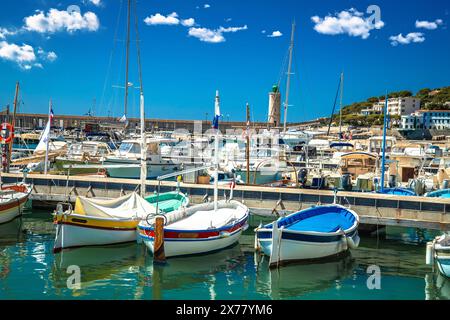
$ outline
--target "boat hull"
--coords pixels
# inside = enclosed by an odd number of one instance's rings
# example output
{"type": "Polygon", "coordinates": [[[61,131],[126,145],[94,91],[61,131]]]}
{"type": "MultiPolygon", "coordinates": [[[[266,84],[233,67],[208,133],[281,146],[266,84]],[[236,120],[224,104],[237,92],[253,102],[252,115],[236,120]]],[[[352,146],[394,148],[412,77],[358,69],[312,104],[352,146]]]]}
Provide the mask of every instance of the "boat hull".
{"type": "MultiPolygon", "coordinates": [[[[140,178],[141,171],[139,166],[126,166],[132,164],[136,164],[140,165],[140,162],[126,162],[118,160],[108,160],[103,163],[106,167],[106,169],[108,176],[113,178],[136,179],[140,178]],[[108,167],[108,165],[112,165],[115,167],[108,167]],[[122,167],[119,165],[121,164],[125,165],[122,167]]],[[[167,162],[169,163],[151,163],[147,164],[147,179],[154,179],[160,176],[171,173],[175,172],[177,169],[177,165],[173,163],[167,162]]]]}
{"type": "Polygon", "coordinates": [[[55,217],[56,233],[53,252],[58,252],[64,249],[88,246],[94,246],[109,245],[136,241],[137,234],[136,230],[139,220],[130,220],[118,221],[105,219],[99,220],[76,215],[65,216],[59,215],[55,217]]]}
{"type": "MultiPolygon", "coordinates": [[[[217,237],[206,239],[169,239],[165,238],[164,243],[164,251],[166,258],[182,256],[205,254],[221,250],[235,244],[239,239],[242,233],[242,228],[230,235],[225,237],[217,237]]],[[[141,235],[143,241],[148,249],[154,254],[154,237],[144,237],[141,235]]]]}
{"type": "MultiPolygon", "coordinates": [[[[0,204],[0,224],[8,223],[9,222],[22,215],[24,207],[28,199],[30,192],[31,194],[31,189],[27,189],[26,193],[24,193],[19,196],[10,199],[5,201],[5,202],[0,204]]],[[[7,187],[3,189],[9,189],[7,187]]]]}
{"type": "Polygon", "coordinates": [[[437,260],[437,262],[438,268],[441,274],[450,279],[450,256],[445,257],[440,257],[438,256],[436,260],[437,260]]]}
{"type": "MultiPolygon", "coordinates": [[[[300,235],[282,231],[281,242],[279,246],[278,261],[281,263],[286,263],[305,260],[314,260],[332,257],[348,251],[349,247],[346,241],[346,239],[341,236],[325,236],[317,237],[309,235],[304,238],[300,235]],[[305,241],[307,237],[310,241],[305,241]]],[[[258,233],[258,240],[262,251],[266,256],[271,256],[273,247],[272,240],[272,234],[264,234],[264,230],[258,233]]],[[[359,243],[359,237],[356,231],[353,235],[349,235],[355,243],[359,243]]]]}
{"type": "Polygon", "coordinates": [[[67,174],[69,170],[68,168],[64,168],[64,166],[73,165],[97,165],[100,167],[96,168],[70,168],[70,174],[73,175],[79,175],[96,174],[100,171],[101,167],[100,168],[101,163],[100,162],[88,161],[83,161],[64,159],[58,159],[58,157],[55,161],[55,167],[57,171],[67,174]]]}

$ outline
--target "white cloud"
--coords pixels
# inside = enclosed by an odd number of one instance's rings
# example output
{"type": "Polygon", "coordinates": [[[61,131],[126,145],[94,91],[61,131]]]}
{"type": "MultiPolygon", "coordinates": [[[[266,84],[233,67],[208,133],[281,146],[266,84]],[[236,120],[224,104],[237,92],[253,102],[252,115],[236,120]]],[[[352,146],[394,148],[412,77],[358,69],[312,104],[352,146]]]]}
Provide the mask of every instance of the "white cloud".
{"type": "Polygon", "coordinates": [[[226,28],[222,27],[222,26],[214,30],[206,28],[190,28],[188,32],[189,36],[197,37],[200,41],[211,43],[218,43],[225,42],[226,40],[222,33],[228,33],[232,32],[232,33],[248,29],[247,24],[242,27],[230,27],[226,28]]]}
{"type": "Polygon", "coordinates": [[[18,64],[22,68],[27,70],[31,69],[35,62],[37,58],[33,47],[29,45],[25,44],[19,45],[13,43],[9,43],[5,41],[0,41],[0,59],[14,62],[18,64]]]}
{"type": "Polygon", "coordinates": [[[420,43],[425,41],[425,37],[424,37],[423,33],[413,32],[414,33],[409,33],[405,36],[403,36],[400,32],[400,34],[396,36],[392,36],[389,38],[391,41],[391,45],[396,46],[400,44],[404,45],[412,43],[420,43]]]}
{"type": "Polygon", "coordinates": [[[264,34],[266,33],[266,30],[262,30],[261,33],[264,34]]]}
{"type": "Polygon", "coordinates": [[[178,25],[180,22],[179,18],[178,20],[178,15],[175,11],[167,16],[161,15],[160,13],[156,13],[156,14],[145,18],[144,21],[147,25],[178,25]]]}
{"type": "Polygon", "coordinates": [[[43,49],[40,47],[38,47],[37,53],[40,58],[44,60],[50,61],[51,62],[55,61],[58,57],[56,53],[52,51],[48,52],[47,52],[43,49]]]}
{"type": "Polygon", "coordinates": [[[235,32],[245,30],[249,29],[248,28],[247,24],[242,27],[229,27],[227,28],[221,27],[217,30],[220,32],[226,33],[231,32],[235,32]]]}
{"type": "Polygon", "coordinates": [[[45,15],[43,11],[39,11],[34,15],[25,18],[25,29],[29,31],[33,31],[41,33],[51,33],[63,31],[66,31],[70,33],[80,30],[97,31],[99,28],[99,20],[95,13],[91,12],[87,12],[82,15],[78,12],[74,11],[70,13],[67,11],[61,11],[57,9],[52,9],[45,15]]]}
{"type": "Polygon", "coordinates": [[[225,21],[228,22],[232,21],[232,18],[226,18],[225,21]]]}
{"type": "Polygon", "coordinates": [[[204,8],[206,9],[212,7],[208,4],[204,4],[204,8]]]}
{"type": "Polygon", "coordinates": [[[101,0],[90,0],[88,1],[96,6],[100,6],[101,4],[101,0]]]}
{"type": "MultiPolygon", "coordinates": [[[[273,37],[271,38],[277,37],[281,37],[283,35],[280,31],[276,30],[278,31],[274,31],[270,34],[266,36],[269,37],[273,37]]],[[[266,31],[262,32],[265,33],[265,32],[266,31]]]]}
{"type": "Polygon", "coordinates": [[[195,22],[195,20],[196,19],[191,18],[187,19],[181,20],[181,24],[186,27],[190,27],[194,26],[195,22]]]}
{"type": "Polygon", "coordinates": [[[17,31],[13,31],[5,28],[1,28],[0,26],[0,39],[4,39],[8,36],[10,35],[14,35],[18,32],[17,31]]]}
{"type": "Polygon", "coordinates": [[[443,23],[443,21],[442,19],[438,19],[433,22],[425,21],[426,20],[422,21],[416,20],[415,25],[416,28],[424,28],[429,30],[433,30],[439,28],[437,27],[443,23]]]}
{"type": "Polygon", "coordinates": [[[190,28],[188,32],[189,35],[197,38],[201,41],[211,43],[216,43],[225,42],[225,38],[223,37],[222,33],[217,30],[213,30],[205,28],[190,28]]]}
{"type": "Polygon", "coordinates": [[[328,15],[323,18],[316,16],[311,17],[311,19],[315,24],[314,28],[318,33],[330,35],[347,34],[350,36],[359,37],[366,40],[370,35],[370,31],[373,29],[380,29],[384,26],[384,22],[380,20],[373,25],[371,18],[365,18],[363,14],[355,9],[353,8],[346,11],[344,10],[334,15],[328,15]]]}

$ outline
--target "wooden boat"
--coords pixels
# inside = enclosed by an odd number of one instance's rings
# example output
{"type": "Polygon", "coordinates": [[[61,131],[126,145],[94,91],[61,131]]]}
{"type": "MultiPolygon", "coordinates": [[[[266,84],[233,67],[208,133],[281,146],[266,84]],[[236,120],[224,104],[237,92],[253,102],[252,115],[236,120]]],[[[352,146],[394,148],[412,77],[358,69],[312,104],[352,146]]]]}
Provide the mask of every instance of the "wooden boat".
{"type": "Polygon", "coordinates": [[[270,256],[270,266],[276,266],[282,263],[299,260],[312,260],[335,256],[350,249],[356,248],[359,244],[359,238],[357,230],[359,222],[359,217],[355,212],[340,205],[334,204],[313,207],[300,211],[279,219],[275,222],[258,227],[255,231],[255,245],[256,249],[261,250],[265,255],[270,256]]]}
{"type": "Polygon", "coordinates": [[[54,222],[56,226],[56,234],[54,246],[54,252],[58,252],[64,249],[78,247],[98,245],[105,245],[129,242],[136,240],[136,227],[141,219],[145,219],[148,215],[156,212],[154,207],[148,202],[136,193],[131,194],[115,199],[110,200],[98,199],[91,199],[83,197],[78,197],[76,201],[74,210],[69,207],[65,212],[60,204],[54,214],[54,222]]]}
{"type": "Polygon", "coordinates": [[[182,193],[178,191],[170,192],[160,194],[156,194],[146,197],[145,200],[155,207],[155,209],[157,205],[159,210],[164,213],[167,213],[178,210],[182,207],[187,207],[189,204],[189,198],[182,193]]]}
{"type": "Polygon", "coordinates": [[[427,243],[426,260],[426,265],[432,265],[437,264],[439,272],[445,277],[450,278],[450,232],[446,232],[442,235],[437,237],[431,242],[427,243]]]}
{"type": "Polygon", "coordinates": [[[446,198],[450,198],[450,189],[441,189],[443,190],[438,190],[430,192],[425,194],[426,197],[431,197],[446,198]]]}
{"type": "MultiPolygon", "coordinates": [[[[248,226],[249,209],[243,204],[234,200],[224,200],[218,201],[218,177],[219,157],[218,120],[220,115],[218,91],[216,93],[214,126],[215,132],[215,162],[214,185],[214,202],[196,205],[189,208],[183,208],[164,215],[165,222],[163,228],[157,230],[158,218],[151,221],[146,220],[139,223],[138,228],[140,237],[148,248],[154,255],[154,261],[161,262],[170,257],[210,253],[230,246],[238,241],[242,233],[248,226]]],[[[167,178],[172,176],[167,174],[167,178]]],[[[159,176],[158,180],[163,179],[159,176]]]]}
{"type": "Polygon", "coordinates": [[[75,143],[71,145],[66,155],[56,157],[54,167],[58,172],[67,174],[69,169],[68,166],[74,166],[70,168],[70,175],[89,174],[97,173],[100,169],[100,167],[90,166],[89,165],[100,165],[106,156],[113,153],[107,143],[95,141],[84,141],[80,143],[75,143]],[[88,165],[84,168],[83,165],[88,165]]]}
{"type": "MultiPolygon", "coordinates": [[[[214,208],[214,203],[207,203],[198,205],[188,208],[175,211],[165,215],[166,221],[164,228],[164,252],[166,258],[180,256],[209,253],[231,246],[238,241],[242,233],[248,226],[249,211],[247,207],[238,201],[229,201],[222,200],[217,203],[217,209],[214,208]]],[[[151,252],[154,253],[155,233],[155,229],[151,222],[141,221],[138,226],[139,235],[151,252]]]]}
{"type": "Polygon", "coordinates": [[[405,188],[397,187],[393,187],[395,188],[383,188],[383,189],[378,191],[377,193],[388,194],[403,196],[416,196],[416,194],[413,190],[405,188]]]}
{"type": "Polygon", "coordinates": [[[0,224],[9,222],[22,215],[23,209],[30,195],[32,190],[30,186],[26,184],[20,183],[19,184],[7,185],[2,185],[0,193],[0,224]]]}

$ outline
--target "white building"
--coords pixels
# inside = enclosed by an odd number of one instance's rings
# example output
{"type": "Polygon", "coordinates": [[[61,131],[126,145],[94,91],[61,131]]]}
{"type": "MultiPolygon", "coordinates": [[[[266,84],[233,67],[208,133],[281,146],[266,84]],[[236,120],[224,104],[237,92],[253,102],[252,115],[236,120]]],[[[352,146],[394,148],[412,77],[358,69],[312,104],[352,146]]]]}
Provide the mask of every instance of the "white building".
{"type": "Polygon", "coordinates": [[[450,110],[421,110],[409,115],[403,115],[401,118],[401,129],[405,130],[424,129],[432,129],[441,130],[450,129],[450,110]]]}
{"type": "MultiPolygon", "coordinates": [[[[417,111],[420,110],[420,99],[413,97],[400,97],[398,98],[392,98],[388,99],[388,107],[387,105],[389,115],[400,115],[398,116],[408,115],[417,111]]],[[[374,110],[374,113],[382,113],[384,108],[385,102],[384,100],[373,105],[372,109],[374,110]]]]}

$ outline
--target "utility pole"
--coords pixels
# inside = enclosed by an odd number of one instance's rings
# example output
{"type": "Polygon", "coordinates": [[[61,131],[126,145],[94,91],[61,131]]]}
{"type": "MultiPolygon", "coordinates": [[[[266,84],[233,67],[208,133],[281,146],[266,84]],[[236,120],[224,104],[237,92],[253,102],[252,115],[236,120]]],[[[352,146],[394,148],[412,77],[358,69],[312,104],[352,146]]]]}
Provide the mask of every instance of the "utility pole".
{"type": "Polygon", "coordinates": [[[295,24],[295,20],[292,24],[291,38],[289,50],[289,61],[287,75],[286,92],[286,96],[284,106],[284,122],[283,131],[286,132],[287,118],[287,111],[289,104],[290,79],[292,64],[292,59],[294,43],[295,24]]]}

